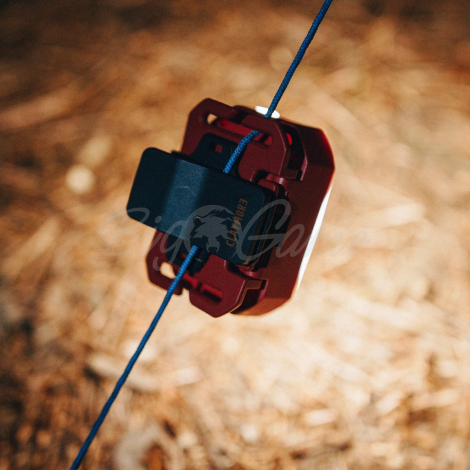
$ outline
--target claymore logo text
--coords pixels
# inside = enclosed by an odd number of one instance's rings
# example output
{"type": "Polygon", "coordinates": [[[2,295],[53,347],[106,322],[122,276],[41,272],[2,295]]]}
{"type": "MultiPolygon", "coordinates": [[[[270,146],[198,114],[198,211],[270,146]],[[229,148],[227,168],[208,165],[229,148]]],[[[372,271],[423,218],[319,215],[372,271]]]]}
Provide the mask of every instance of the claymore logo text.
{"type": "Polygon", "coordinates": [[[227,238],[225,242],[228,247],[234,247],[237,241],[240,237],[240,233],[242,232],[242,221],[245,215],[248,204],[247,200],[240,198],[238,204],[237,208],[233,216],[232,224],[228,232],[227,238]]]}

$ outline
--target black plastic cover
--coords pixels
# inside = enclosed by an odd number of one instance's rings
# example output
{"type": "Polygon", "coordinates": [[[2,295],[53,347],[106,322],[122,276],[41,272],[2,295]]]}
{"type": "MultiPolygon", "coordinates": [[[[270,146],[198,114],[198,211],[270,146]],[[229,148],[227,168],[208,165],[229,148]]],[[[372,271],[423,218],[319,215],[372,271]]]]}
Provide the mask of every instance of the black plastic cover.
{"type": "Polygon", "coordinates": [[[189,157],[177,154],[172,154],[150,147],[143,153],[132,188],[126,211],[130,217],[151,227],[184,240],[190,245],[195,245],[237,265],[251,264],[263,247],[263,241],[259,236],[267,233],[271,223],[275,205],[270,204],[275,198],[274,193],[262,187],[216,169],[192,162],[189,157]]]}

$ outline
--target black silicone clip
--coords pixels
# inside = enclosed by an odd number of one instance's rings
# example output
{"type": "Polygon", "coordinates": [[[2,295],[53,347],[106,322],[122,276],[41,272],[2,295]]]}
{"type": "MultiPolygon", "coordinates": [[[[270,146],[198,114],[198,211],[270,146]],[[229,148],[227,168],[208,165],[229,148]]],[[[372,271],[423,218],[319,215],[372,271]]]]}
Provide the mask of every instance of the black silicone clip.
{"type": "Polygon", "coordinates": [[[241,179],[234,174],[226,174],[221,171],[232,152],[233,143],[225,144],[224,139],[208,134],[196,151],[190,156],[166,152],[153,148],[146,149],[142,156],[133,185],[127,207],[128,216],[160,231],[185,240],[188,245],[194,245],[237,265],[249,265],[263,247],[263,235],[268,233],[274,215],[274,205],[270,204],[275,198],[274,193],[261,186],[241,179]]]}

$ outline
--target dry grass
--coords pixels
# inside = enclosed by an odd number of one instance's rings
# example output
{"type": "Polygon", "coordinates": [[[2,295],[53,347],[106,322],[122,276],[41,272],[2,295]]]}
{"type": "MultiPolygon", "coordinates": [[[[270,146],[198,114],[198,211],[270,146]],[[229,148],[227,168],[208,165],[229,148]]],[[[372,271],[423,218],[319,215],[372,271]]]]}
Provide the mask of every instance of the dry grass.
{"type": "MultiPolygon", "coordinates": [[[[337,0],[279,108],[284,117],[325,129],[336,154],[337,173],[324,227],[300,290],[288,306],[261,318],[226,316],[216,321],[193,308],[185,296],[174,299],[90,451],[83,468],[142,469],[450,469],[470,469],[470,267],[470,159],[470,70],[469,7],[465,2],[396,2],[385,8],[372,0],[361,6],[351,0],[337,0]]],[[[96,2],[7,2],[0,11],[0,203],[1,278],[0,291],[1,360],[0,403],[0,469],[56,469],[69,465],[113,385],[164,295],[146,280],[143,258],[152,231],[125,218],[123,210],[141,150],[152,145],[168,150],[179,148],[188,110],[206,96],[232,104],[267,105],[319,5],[297,0],[288,8],[281,2],[162,2],[101,0],[96,2]]]]}

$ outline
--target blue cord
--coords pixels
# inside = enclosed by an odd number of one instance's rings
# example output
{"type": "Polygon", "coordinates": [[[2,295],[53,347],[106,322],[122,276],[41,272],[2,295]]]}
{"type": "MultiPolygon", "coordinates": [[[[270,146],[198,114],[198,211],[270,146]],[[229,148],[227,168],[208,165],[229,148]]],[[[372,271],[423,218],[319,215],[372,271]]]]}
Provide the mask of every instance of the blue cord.
{"type": "Polygon", "coordinates": [[[184,275],[188,267],[198,250],[199,249],[193,246],[181,266],[176,276],[170,286],[159,309],[133,355],[129,361],[123,373],[117,382],[113,391],[103,407],[99,416],[95,422],[72,465],[69,470],[74,470],[78,469],[90,445],[124,384],[155,328],[179,283],[184,275]]]}
{"type": "MultiPolygon", "coordinates": [[[[333,0],[325,0],[320,10],[312,24],[295,57],[284,77],[265,115],[266,119],[271,117],[291,80],[292,77],[303,58],[319,27],[333,0]]],[[[238,158],[245,149],[248,144],[260,134],[258,131],[253,131],[242,139],[235,150],[224,168],[225,173],[229,172],[238,158]]]]}
{"type": "MultiPolygon", "coordinates": [[[[77,470],[108,413],[150,337],[155,329],[161,317],[171,298],[198,250],[198,247],[192,247],[167,291],[163,301],[159,309],[133,355],[129,361],[123,373],[117,382],[113,391],[103,407],[98,418],[95,422],[69,470],[77,470]]],[[[303,41],[297,53],[271,103],[265,115],[266,119],[271,117],[288,85],[294,73],[301,61],[327,11],[333,0],[325,0],[310,29],[307,35],[303,41]]],[[[225,173],[229,173],[236,161],[243,152],[249,143],[261,133],[257,131],[252,131],[242,139],[228,161],[223,171],[225,173]]]]}

